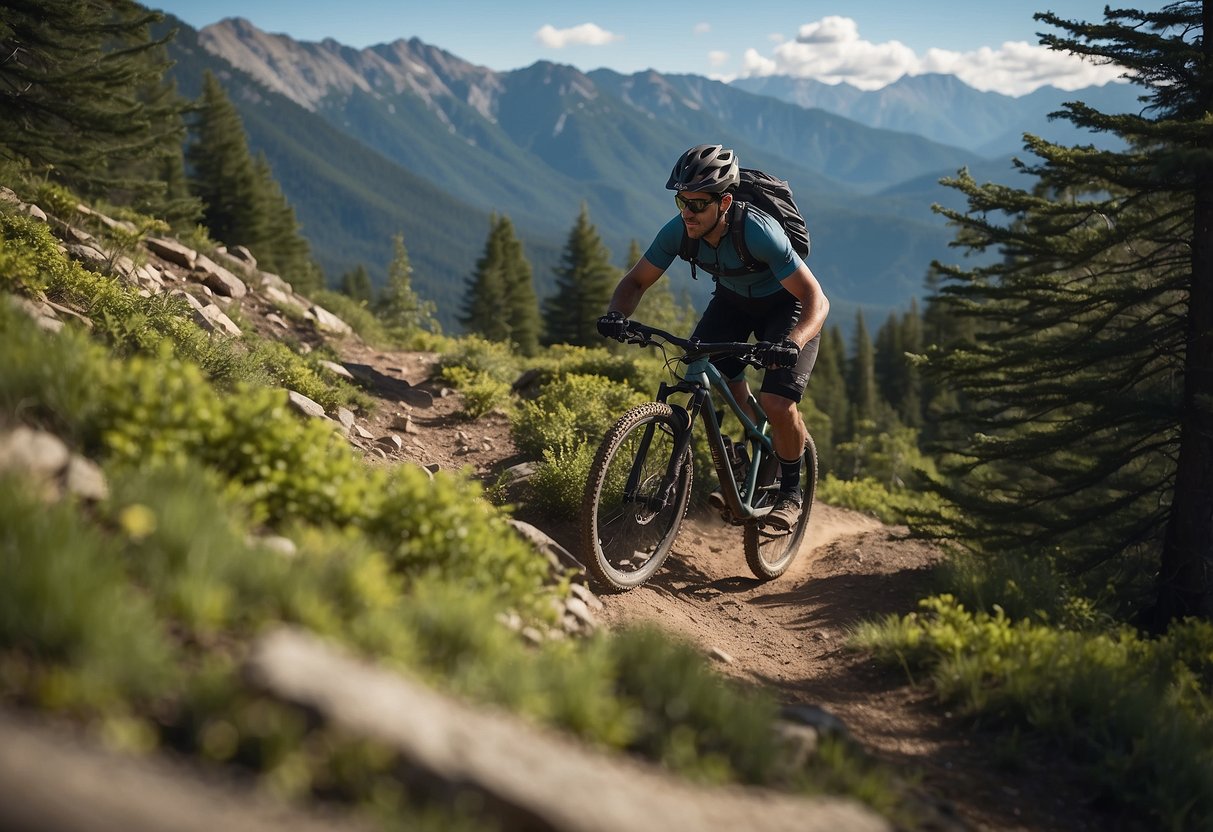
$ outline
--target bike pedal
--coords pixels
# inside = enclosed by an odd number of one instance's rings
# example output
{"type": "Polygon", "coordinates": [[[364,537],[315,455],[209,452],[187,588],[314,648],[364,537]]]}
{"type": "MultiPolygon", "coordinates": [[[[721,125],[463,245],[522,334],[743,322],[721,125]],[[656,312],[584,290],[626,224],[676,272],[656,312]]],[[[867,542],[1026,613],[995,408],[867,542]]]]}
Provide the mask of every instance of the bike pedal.
{"type": "Polygon", "coordinates": [[[717,491],[713,491],[708,496],[708,502],[710,506],[718,511],[723,511],[727,510],[727,505],[721,492],[717,491]]]}

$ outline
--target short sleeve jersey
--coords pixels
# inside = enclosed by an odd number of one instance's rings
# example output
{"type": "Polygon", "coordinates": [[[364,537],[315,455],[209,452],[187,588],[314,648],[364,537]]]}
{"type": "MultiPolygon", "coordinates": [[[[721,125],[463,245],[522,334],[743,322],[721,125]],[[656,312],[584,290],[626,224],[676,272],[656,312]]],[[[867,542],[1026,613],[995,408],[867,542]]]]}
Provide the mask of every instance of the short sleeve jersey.
{"type": "MultiPolygon", "coordinates": [[[[745,241],[751,256],[766,268],[760,271],[735,277],[718,277],[719,283],[734,292],[749,297],[765,297],[781,290],[781,282],[795,272],[804,263],[775,219],[757,210],[747,210],[745,214],[745,241]]],[[[645,258],[664,272],[678,255],[684,231],[684,225],[680,216],[675,216],[659,231],[645,254],[645,258]]],[[[740,268],[743,264],[729,233],[725,233],[715,248],[701,239],[698,254],[699,263],[709,272],[715,264],[727,269],[740,268]]]]}

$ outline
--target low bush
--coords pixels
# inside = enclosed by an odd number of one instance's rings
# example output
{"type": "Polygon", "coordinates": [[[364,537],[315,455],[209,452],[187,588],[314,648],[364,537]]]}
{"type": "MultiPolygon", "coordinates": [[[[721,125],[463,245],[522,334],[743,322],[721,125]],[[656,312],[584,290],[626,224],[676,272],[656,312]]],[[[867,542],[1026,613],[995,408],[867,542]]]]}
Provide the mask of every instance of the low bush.
{"type": "Polygon", "coordinates": [[[625,384],[599,376],[571,374],[555,379],[545,386],[537,398],[520,404],[512,423],[512,435],[520,450],[532,458],[539,458],[546,450],[558,454],[568,453],[587,443],[596,448],[612,425],[630,408],[648,398],[625,384]]]}
{"type": "Polygon", "coordinates": [[[947,594],[922,601],[923,612],[860,627],[855,643],[873,650],[883,660],[927,673],[942,697],[986,722],[1027,731],[1053,744],[1084,766],[1103,800],[1132,811],[1141,823],[1160,829],[1204,829],[1213,824],[1213,644],[1213,624],[1191,621],[1177,625],[1164,637],[1150,641],[1125,628],[1100,632],[1069,630],[1053,625],[1009,618],[1002,610],[971,613],[947,594]]]}

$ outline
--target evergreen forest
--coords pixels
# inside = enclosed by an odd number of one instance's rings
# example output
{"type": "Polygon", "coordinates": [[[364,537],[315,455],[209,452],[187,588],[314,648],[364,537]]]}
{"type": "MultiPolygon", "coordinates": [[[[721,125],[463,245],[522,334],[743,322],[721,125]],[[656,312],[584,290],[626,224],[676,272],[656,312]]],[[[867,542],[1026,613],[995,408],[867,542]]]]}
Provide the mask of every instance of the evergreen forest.
{"type": "MultiPolygon", "coordinates": [[[[442,276],[449,295],[422,295],[404,230],[389,230],[390,260],[327,275],[265,155],[255,154],[221,76],[209,73],[193,99],[173,86],[164,16],[128,0],[0,2],[0,196],[0,390],[0,446],[27,431],[50,433],[105,474],[107,493],[96,499],[50,498],[31,480],[0,463],[0,713],[60,722],[130,755],[170,751],[206,771],[247,778],[288,806],[349,812],[379,828],[496,829],[484,805],[415,788],[383,747],[353,738],[249,684],[243,669],[251,642],[277,625],[298,627],[479,705],[503,708],[590,745],[643,758],[695,783],[759,786],[798,796],[834,794],[858,801],[897,828],[934,828],[918,814],[910,786],[840,742],[792,765],[771,729],[780,707],[771,694],[726,682],[697,651],[646,627],[567,638],[518,636],[556,631],[573,586],[510,530],[512,511],[575,522],[595,448],[616,418],[668,378],[660,357],[601,339],[594,323],[647,240],[612,253],[583,202],[542,282],[505,208],[493,214],[468,274],[442,276]],[[464,423],[499,415],[535,471],[523,497],[472,473],[366,462],[326,426],[293,413],[285,390],[299,391],[331,413],[374,406],[354,381],[324,374],[336,354],[288,338],[220,337],[200,326],[183,299],[124,281],[121,260],[137,269],[149,239],[171,239],[214,260],[244,258],[258,287],[269,273],[346,323],[369,349],[433,353],[443,383],[462,395],[464,423]],[[69,310],[74,322],[52,334],[30,322],[10,297],[69,310]]],[[[959,200],[945,208],[956,260],[922,264],[923,298],[881,320],[828,320],[802,412],[820,453],[819,502],[864,513],[947,552],[947,563],[917,612],[865,622],[849,643],[1000,738],[1068,760],[1127,829],[1213,829],[1213,41],[1213,0],[1179,0],[1152,11],[1110,8],[1093,24],[1039,12],[1044,46],[1120,65],[1141,95],[1138,113],[1112,115],[1074,101],[1057,117],[1119,143],[1061,145],[1024,135],[1024,188],[980,182],[965,168],[946,181],[959,200]]],[[[635,319],[686,336],[699,313],[685,285],[663,278],[643,298],[635,319]]],[[[695,447],[695,512],[713,486],[711,454],[695,447]]]]}

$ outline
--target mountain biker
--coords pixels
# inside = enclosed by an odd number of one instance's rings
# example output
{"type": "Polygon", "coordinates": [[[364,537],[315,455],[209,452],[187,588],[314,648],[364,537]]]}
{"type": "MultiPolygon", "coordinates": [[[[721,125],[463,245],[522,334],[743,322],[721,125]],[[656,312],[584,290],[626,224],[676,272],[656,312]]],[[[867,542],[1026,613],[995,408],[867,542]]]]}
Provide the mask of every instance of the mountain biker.
{"type": "MultiPolygon", "coordinates": [[[[704,341],[744,341],[754,334],[766,368],[758,400],[769,419],[773,444],[781,465],[780,486],[775,505],[765,519],[767,526],[786,532],[797,522],[803,498],[799,482],[807,431],[798,407],[814,364],[829,304],[814,274],[793,249],[787,236],[775,220],[757,210],[745,211],[744,243],[763,270],[736,277],[719,276],[710,302],[692,336],[704,341]]],[[[677,160],[665,188],[673,190],[680,213],[663,226],[642,258],[620,279],[606,312],[598,321],[598,330],[604,337],[622,338],[628,317],[634,312],[646,290],[660,278],[679,254],[684,228],[688,238],[700,240],[698,257],[708,262],[703,267],[710,272],[713,261],[724,270],[739,268],[743,263],[728,232],[735,192],[741,176],[734,152],[717,144],[692,147],[677,160]]],[[[750,391],[744,375],[745,364],[734,356],[712,359],[738,402],[748,402],[750,391]]]]}

